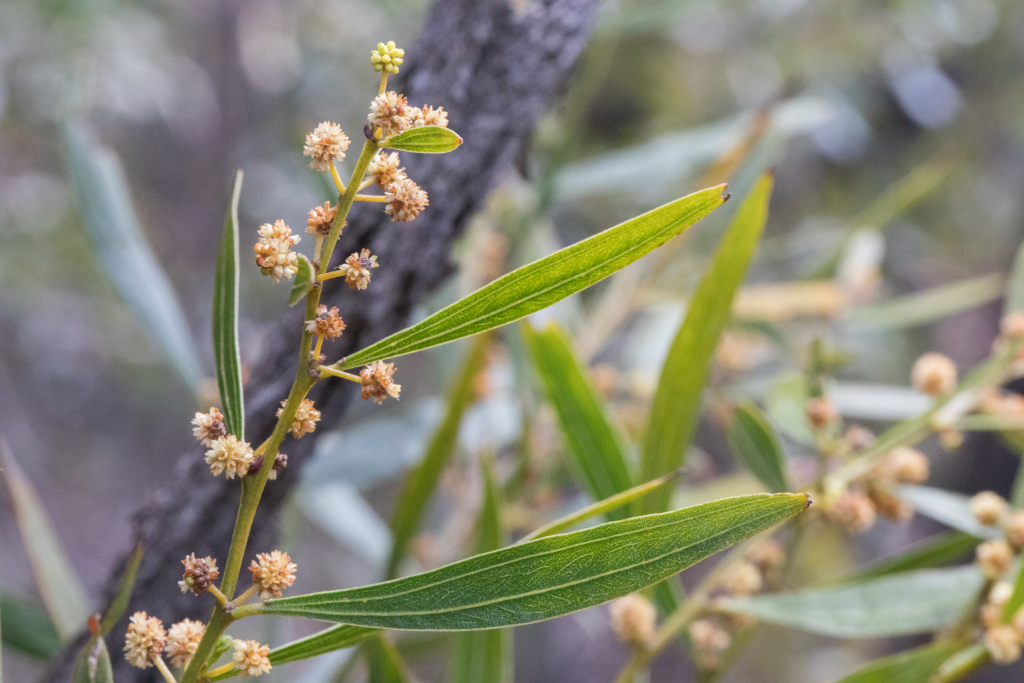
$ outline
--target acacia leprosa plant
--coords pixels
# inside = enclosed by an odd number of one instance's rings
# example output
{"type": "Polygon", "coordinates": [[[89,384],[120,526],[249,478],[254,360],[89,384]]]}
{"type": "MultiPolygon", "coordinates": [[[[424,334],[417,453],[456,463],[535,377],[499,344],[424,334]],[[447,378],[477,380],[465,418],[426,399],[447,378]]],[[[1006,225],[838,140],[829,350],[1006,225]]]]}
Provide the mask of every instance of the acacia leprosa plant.
{"type": "MultiPolygon", "coordinates": [[[[224,230],[216,274],[213,329],[218,384],[222,405],[195,415],[194,435],[204,446],[211,475],[238,480],[242,495],[232,541],[222,557],[185,556],[179,589],[212,602],[213,612],[206,624],[187,619],[166,627],[158,616],[139,611],[130,617],[124,653],[131,665],[157,668],[169,683],[262,675],[278,665],[363,642],[369,658],[391,658],[391,645],[379,637],[384,629],[470,631],[496,629],[548,619],[613,600],[655,584],[702,559],[802,512],[810,502],[806,494],[760,494],[726,499],[689,508],[634,517],[614,514],[615,521],[571,533],[553,533],[606,509],[614,511],[672,479],[671,475],[636,489],[625,483],[609,500],[512,547],[491,550],[432,571],[359,588],[285,597],[302,562],[277,549],[263,549],[244,567],[250,528],[262,494],[288,460],[282,449],[288,438],[299,439],[315,430],[321,414],[306,394],[318,382],[344,380],[361,384],[363,399],[380,402],[401,397],[392,358],[486,331],[524,317],[598,281],[656,248],[724,203],[723,186],[709,188],[656,209],[506,275],[422,321],[345,358],[329,363],[330,343],[345,332],[338,310],[320,305],[323,287],[347,285],[353,297],[372,286],[374,270],[388,267],[366,249],[348,255],[337,269],[326,270],[355,201],[379,202],[398,230],[416,229],[414,219],[430,206],[427,193],[403,170],[400,153],[449,153],[462,144],[442,108],[410,106],[403,95],[387,89],[389,75],[398,72],[406,55],[392,42],[378,44],[369,61],[381,78],[363,130],[365,140],[347,185],[335,166],[347,155],[351,141],[336,122],[321,122],[305,139],[311,169],[331,174],[339,199],[310,209],[305,232],[315,241],[310,262],[292,249],[301,239],[282,219],[260,225],[254,249],[256,266],[275,282],[292,280],[291,303],[305,302],[305,316],[293,383],[270,438],[255,447],[245,440],[243,392],[236,335],[239,230],[236,219],[240,174],[224,230]],[[276,647],[229,636],[233,622],[267,613],[339,623],[306,639],[276,647]],[[375,186],[381,193],[361,193],[375,186]]],[[[614,609],[617,629],[641,651],[646,651],[653,622],[646,599],[634,596],[614,609]]],[[[105,652],[98,630],[81,673],[96,681],[105,652]]],[[[743,223],[763,225],[768,192],[764,191],[740,212],[743,223]]]]}

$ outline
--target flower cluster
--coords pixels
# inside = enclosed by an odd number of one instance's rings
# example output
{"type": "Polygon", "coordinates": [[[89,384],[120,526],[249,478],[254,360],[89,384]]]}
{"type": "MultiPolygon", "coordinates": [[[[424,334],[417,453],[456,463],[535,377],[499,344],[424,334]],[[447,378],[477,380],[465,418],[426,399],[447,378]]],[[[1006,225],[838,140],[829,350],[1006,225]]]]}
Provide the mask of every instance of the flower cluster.
{"type": "Polygon", "coordinates": [[[1011,664],[1020,659],[1024,642],[1024,609],[1007,616],[1005,607],[1014,592],[1013,584],[1005,581],[1000,581],[992,585],[980,610],[980,622],[984,630],[983,643],[994,661],[1001,664],[1011,664]]]}
{"type": "Polygon", "coordinates": [[[993,539],[980,544],[976,550],[976,561],[983,575],[992,580],[998,580],[1008,571],[1014,559],[1015,554],[1024,549],[1024,510],[1011,510],[1008,502],[996,493],[989,491],[982,491],[970,499],[970,509],[976,521],[985,526],[1001,528],[1004,538],[993,539]]]}
{"type": "MultiPolygon", "coordinates": [[[[888,453],[865,477],[836,499],[826,510],[827,515],[852,533],[861,533],[871,528],[879,515],[895,522],[907,521],[913,514],[913,509],[904,501],[891,493],[892,486],[905,483],[920,484],[927,480],[930,475],[930,466],[927,457],[919,451],[908,447],[899,447],[888,453]]],[[[861,438],[860,433],[853,433],[854,440],[861,438]]]]}
{"type": "Polygon", "coordinates": [[[363,249],[359,252],[351,254],[337,269],[342,272],[346,283],[350,289],[365,290],[371,282],[372,269],[378,268],[377,257],[367,249],[363,249]]]}
{"type": "Polygon", "coordinates": [[[278,220],[273,224],[264,224],[259,229],[260,238],[254,246],[255,258],[256,262],[261,268],[262,275],[270,275],[275,283],[279,282],[281,277],[291,279],[298,270],[298,255],[289,249],[302,239],[297,235],[293,235],[289,226],[285,224],[283,220],[278,220]]]}
{"type": "Polygon", "coordinates": [[[379,405],[388,396],[398,399],[401,390],[401,386],[393,382],[392,377],[395,371],[395,365],[377,361],[365,367],[360,373],[363,388],[360,396],[365,400],[372,399],[379,405]]]}
{"type": "Polygon", "coordinates": [[[338,124],[326,121],[319,124],[312,132],[307,135],[303,152],[305,156],[311,157],[310,168],[323,172],[329,171],[333,160],[343,160],[350,143],[350,140],[338,124]]]}
{"type": "Polygon", "coordinates": [[[627,595],[612,602],[610,606],[610,615],[612,629],[620,640],[638,649],[646,649],[651,643],[655,635],[657,616],[657,611],[653,604],[644,596],[635,593],[627,595]]]}
{"type": "Polygon", "coordinates": [[[202,558],[197,558],[193,552],[181,562],[185,567],[183,579],[177,583],[182,592],[191,592],[196,595],[205,593],[220,576],[215,559],[209,556],[202,558]]]}
{"type": "Polygon", "coordinates": [[[213,442],[223,437],[227,434],[224,422],[224,417],[220,410],[215,407],[211,407],[209,413],[203,413],[197,412],[192,422],[194,426],[193,434],[198,441],[204,446],[208,447],[212,446],[213,442]]]}
{"type": "Polygon", "coordinates": [[[260,598],[264,601],[281,596],[284,589],[294,584],[297,566],[285,552],[275,550],[271,552],[259,554],[250,566],[254,586],[257,587],[260,598]]]}
{"type": "Polygon", "coordinates": [[[167,636],[161,620],[155,617],[149,617],[146,612],[141,611],[133,614],[130,620],[125,640],[124,650],[126,658],[133,666],[144,669],[152,666],[159,657],[164,648],[167,636]]]}
{"type": "Polygon", "coordinates": [[[399,68],[403,62],[404,50],[397,47],[393,40],[386,43],[378,43],[376,47],[371,53],[371,64],[376,72],[385,72],[398,74],[399,68]]]}
{"type": "MultiPolygon", "coordinates": [[[[312,433],[315,429],[315,423],[321,419],[321,412],[314,407],[314,402],[309,399],[303,399],[296,411],[291,424],[290,430],[294,438],[302,438],[305,434],[312,433]]],[[[281,401],[281,407],[277,412],[277,416],[281,418],[288,401],[281,401]]]]}
{"type": "Polygon", "coordinates": [[[338,307],[327,308],[326,305],[319,305],[316,310],[317,316],[315,319],[306,322],[306,330],[315,335],[324,337],[331,340],[340,337],[346,326],[338,312],[338,307]]]}
{"type": "Polygon", "coordinates": [[[185,667],[195,653],[205,632],[205,625],[201,622],[189,619],[185,619],[171,626],[167,633],[167,642],[165,648],[165,652],[169,657],[171,665],[177,667],[185,667]]]}
{"type": "Polygon", "coordinates": [[[338,206],[331,206],[330,202],[324,202],[323,206],[317,206],[310,210],[307,217],[307,234],[318,236],[324,236],[329,234],[331,226],[337,214],[338,206]]]}
{"type": "Polygon", "coordinates": [[[218,476],[223,472],[228,479],[232,479],[236,476],[243,477],[248,473],[248,469],[254,458],[253,448],[246,442],[240,441],[233,435],[228,435],[214,441],[205,455],[205,460],[214,476],[218,476]]]}
{"type": "Polygon", "coordinates": [[[234,652],[232,656],[234,667],[242,677],[256,677],[270,671],[271,665],[269,658],[270,648],[266,645],[262,645],[256,640],[241,640],[235,639],[233,643],[234,652]]]}

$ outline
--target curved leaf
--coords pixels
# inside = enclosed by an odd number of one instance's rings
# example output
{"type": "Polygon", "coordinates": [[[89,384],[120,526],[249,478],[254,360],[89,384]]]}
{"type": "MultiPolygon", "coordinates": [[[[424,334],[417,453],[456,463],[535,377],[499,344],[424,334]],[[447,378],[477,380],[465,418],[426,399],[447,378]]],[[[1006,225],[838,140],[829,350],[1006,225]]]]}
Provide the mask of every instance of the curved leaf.
{"type": "Polygon", "coordinates": [[[231,199],[223,228],[221,243],[216,266],[212,318],[213,344],[217,378],[227,431],[244,441],[244,409],[243,386],[238,340],[239,236],[237,211],[243,175],[240,169],[236,174],[231,199]]]}
{"type": "Polygon", "coordinates": [[[426,573],[365,587],[284,598],[237,608],[236,617],[254,613],[279,614],[368,626],[412,630],[468,630],[518,625],[545,620],[599,604],[651,585],[721,550],[789,518],[804,510],[810,502],[805,494],[764,494],[722,500],[672,512],[628,519],[562,535],[548,537],[467,559],[426,573]]]}
{"type": "MultiPolygon", "coordinates": [[[[739,210],[716,252],[711,265],[694,292],[686,317],[675,338],[664,363],[651,409],[641,461],[642,478],[649,481],[681,467],[698,418],[702,396],[710,361],[722,332],[729,319],[732,302],[738,288],[743,281],[766,222],[773,181],[772,175],[764,175],[755,185],[739,210]]],[[[666,509],[669,503],[670,491],[663,489],[645,498],[641,505],[644,512],[659,512],[666,509]]]]}
{"type": "Polygon", "coordinates": [[[455,132],[445,127],[439,126],[422,126],[410,129],[381,141],[378,146],[384,148],[390,148],[417,153],[446,153],[454,150],[463,143],[463,139],[455,132]]]}
{"type": "Polygon", "coordinates": [[[379,636],[369,640],[363,644],[362,650],[367,662],[369,670],[368,683],[408,683],[410,678],[400,654],[392,643],[379,636]]]}
{"type": "Polygon", "coordinates": [[[43,609],[27,601],[9,594],[2,594],[0,598],[0,630],[3,646],[13,648],[33,658],[45,660],[51,659],[59,653],[62,647],[60,638],[49,617],[43,609]]]}
{"type": "Polygon", "coordinates": [[[710,213],[724,202],[721,193],[725,186],[717,186],[687,196],[646,213],[509,273],[416,324],[367,347],[331,367],[339,370],[432,347],[503,325],[529,315],[595,283],[640,258],[710,213]]]}
{"type": "Polygon", "coordinates": [[[111,631],[125,613],[129,604],[138,570],[143,557],[143,549],[141,544],[136,546],[127,561],[114,597],[100,623],[99,635],[105,635],[111,631]]]}
{"type": "Polygon", "coordinates": [[[736,407],[727,435],[728,442],[733,452],[769,491],[778,492],[793,490],[786,475],[784,456],[776,434],[758,408],[750,402],[736,407]]]}
{"type": "Polygon", "coordinates": [[[927,538],[906,548],[901,552],[892,556],[883,558],[856,571],[851,575],[845,578],[844,582],[871,578],[913,570],[932,568],[952,564],[972,552],[979,542],[977,537],[958,531],[950,531],[927,538]]]}
{"type": "MultiPolygon", "coordinates": [[[[526,344],[550,402],[555,409],[561,431],[594,499],[603,500],[632,488],[632,479],[626,460],[626,440],[619,427],[612,421],[610,412],[589,380],[589,369],[584,369],[573,350],[571,340],[561,328],[552,322],[546,329],[538,331],[527,323],[523,327],[526,344]]],[[[608,519],[622,519],[629,515],[624,508],[616,508],[609,512],[608,519]]]]}
{"type": "Polygon", "coordinates": [[[941,664],[960,649],[958,644],[950,642],[937,642],[874,660],[855,672],[837,683],[927,683],[941,664]]]}
{"type": "Polygon", "coordinates": [[[916,485],[903,485],[896,488],[898,495],[922,514],[953,528],[979,538],[990,539],[1002,538],[1003,534],[998,528],[980,524],[971,512],[968,496],[936,488],[916,485]]]}
{"type": "Polygon", "coordinates": [[[905,635],[931,632],[953,624],[974,600],[985,580],[974,565],[948,569],[912,571],[840,586],[812,589],[792,593],[766,595],[743,599],[723,599],[717,604],[723,610],[751,615],[765,621],[832,636],[854,638],[905,635]]]}
{"type": "Polygon", "coordinates": [[[313,287],[315,283],[313,268],[310,262],[303,254],[299,253],[298,258],[297,269],[289,296],[289,306],[293,306],[300,302],[313,287]]]}

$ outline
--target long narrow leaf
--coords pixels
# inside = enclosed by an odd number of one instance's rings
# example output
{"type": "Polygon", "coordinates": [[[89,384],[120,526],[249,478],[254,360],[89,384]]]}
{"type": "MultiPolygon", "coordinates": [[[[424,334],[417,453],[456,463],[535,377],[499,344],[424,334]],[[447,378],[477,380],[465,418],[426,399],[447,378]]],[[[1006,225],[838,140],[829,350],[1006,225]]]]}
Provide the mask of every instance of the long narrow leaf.
{"type": "Polygon", "coordinates": [[[721,194],[725,186],[717,186],[687,196],[641,215],[514,271],[408,328],[367,347],[335,365],[339,370],[428,348],[503,325],[529,315],[595,283],[645,255],[713,211],[725,201],[721,194]]]}
{"type": "Polygon", "coordinates": [[[93,242],[95,254],[104,272],[144,326],[150,337],[163,352],[186,385],[195,393],[202,378],[201,366],[186,318],[171,283],[149,245],[131,200],[127,182],[118,159],[114,152],[93,142],[76,127],[68,126],[65,130],[64,138],[67,169],[78,198],[85,225],[93,242]]]}
{"type": "Polygon", "coordinates": [[[896,555],[883,558],[845,577],[844,582],[871,578],[913,570],[935,568],[952,564],[972,552],[979,542],[979,538],[960,531],[951,531],[933,536],[913,545],[896,555]]]}
{"type": "Polygon", "coordinates": [[[86,646],[77,657],[72,670],[71,683],[113,683],[113,675],[110,657],[104,638],[96,633],[88,642],[86,646]]]}
{"type": "MultiPolygon", "coordinates": [[[[545,330],[536,331],[527,323],[523,328],[527,347],[544,386],[548,399],[556,411],[561,431],[594,500],[603,500],[627,490],[633,485],[626,458],[626,440],[617,424],[612,420],[610,412],[588,378],[589,371],[584,369],[573,349],[571,340],[561,328],[552,322],[545,330]]],[[[628,511],[620,507],[609,511],[606,516],[610,519],[625,519],[628,511]]]]}
{"type": "Polygon", "coordinates": [[[304,255],[300,253],[297,260],[297,269],[293,280],[293,284],[289,296],[289,306],[293,306],[299,303],[313,287],[316,283],[313,268],[310,262],[304,255]]]}
{"type": "Polygon", "coordinates": [[[0,598],[0,631],[3,645],[15,649],[33,658],[45,660],[51,659],[59,653],[62,646],[60,638],[45,610],[20,598],[4,593],[0,598]]]}
{"type": "Polygon", "coordinates": [[[1002,532],[997,528],[980,524],[971,512],[968,496],[931,487],[912,485],[903,485],[898,487],[898,495],[921,513],[953,528],[983,539],[996,539],[1002,537],[1002,532]]]}
{"type": "Polygon", "coordinates": [[[786,472],[783,452],[775,432],[759,409],[751,403],[738,405],[734,412],[733,419],[727,433],[728,442],[733,452],[769,491],[778,492],[792,490],[786,472]]]}
{"type": "Polygon", "coordinates": [[[590,529],[548,537],[467,559],[426,573],[365,587],[271,600],[261,605],[246,605],[236,609],[236,616],[252,613],[281,614],[357,625],[412,630],[466,630],[512,626],[545,620],[599,604],[643,588],[676,573],[713,554],[793,516],[805,509],[810,502],[805,494],[765,494],[721,500],[682,510],[607,523],[590,529]]]}
{"type": "Polygon", "coordinates": [[[927,683],[941,664],[959,649],[959,644],[947,641],[930,644],[874,660],[855,672],[837,683],[927,683]]]}
{"type": "Polygon", "coordinates": [[[923,570],[902,573],[840,586],[812,589],[793,593],[766,595],[743,599],[724,599],[718,604],[721,609],[757,617],[765,621],[832,636],[856,638],[906,635],[931,632],[953,624],[973,601],[985,581],[976,566],[964,566],[949,569],[923,570]]]}
{"type": "Polygon", "coordinates": [[[410,678],[403,660],[394,645],[382,637],[377,637],[368,640],[362,646],[362,650],[367,662],[369,670],[369,683],[408,683],[410,678]]]}
{"type": "MultiPolygon", "coordinates": [[[[331,652],[355,646],[380,633],[379,629],[358,627],[343,624],[326,629],[306,637],[272,649],[269,655],[270,662],[274,666],[319,656],[331,652]]],[[[232,671],[210,679],[212,681],[218,681],[237,676],[237,671],[232,671]]]]}
{"type": "Polygon", "coordinates": [[[86,594],[63,549],[52,524],[32,484],[14,458],[6,442],[0,439],[0,460],[20,534],[41,596],[54,625],[62,640],[71,640],[85,624],[89,614],[86,594]]]}
{"type": "Polygon", "coordinates": [[[228,210],[225,219],[215,273],[212,326],[216,373],[227,431],[244,441],[244,405],[241,366],[238,342],[239,258],[238,202],[244,173],[240,169],[236,174],[228,210]]]}
{"type": "MultiPolygon", "coordinates": [[[[481,631],[466,631],[456,635],[453,649],[451,681],[455,683],[504,683],[512,680],[510,656],[512,629],[489,629],[481,631]]],[[[502,545],[501,516],[498,488],[493,478],[489,464],[483,461],[484,497],[478,522],[477,554],[499,549],[502,545]]]]}
{"type": "Polygon", "coordinates": [[[460,424],[465,410],[472,402],[474,394],[474,379],[484,366],[489,339],[482,335],[473,343],[465,362],[450,392],[446,414],[430,441],[423,459],[418,466],[411,470],[404,481],[392,522],[393,545],[386,572],[386,578],[393,578],[397,572],[408,542],[417,531],[423,512],[434,492],[443,470],[455,449],[460,424]]]}
{"type": "MultiPolygon", "coordinates": [[[[668,353],[651,407],[641,463],[643,480],[651,480],[681,467],[697,421],[710,360],[729,317],[734,295],[743,281],[766,222],[773,181],[772,175],[765,175],[754,186],[725,235],[708,270],[694,293],[685,319],[668,353]]],[[[646,512],[659,512],[668,508],[669,492],[663,489],[644,499],[642,509],[646,512]]]]}
{"type": "Polygon", "coordinates": [[[143,546],[137,545],[127,561],[118,586],[115,596],[100,623],[100,634],[105,635],[110,632],[123,616],[129,604],[138,570],[142,560],[143,554],[143,546]]]}

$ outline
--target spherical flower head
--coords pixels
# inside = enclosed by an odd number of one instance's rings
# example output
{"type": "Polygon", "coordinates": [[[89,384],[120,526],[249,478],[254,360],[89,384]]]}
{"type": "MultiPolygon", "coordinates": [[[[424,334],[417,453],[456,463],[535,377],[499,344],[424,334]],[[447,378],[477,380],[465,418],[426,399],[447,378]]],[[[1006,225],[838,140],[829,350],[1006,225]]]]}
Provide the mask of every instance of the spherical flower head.
{"type": "Polygon", "coordinates": [[[341,335],[346,326],[338,312],[338,307],[329,308],[322,304],[317,307],[317,316],[314,320],[306,321],[306,330],[315,335],[324,337],[333,340],[341,335]]]}
{"type": "Polygon", "coordinates": [[[382,136],[386,138],[408,129],[412,125],[408,113],[408,104],[404,96],[393,91],[388,91],[375,97],[371,104],[368,120],[371,126],[382,129],[382,136]]]}
{"type": "Polygon", "coordinates": [[[226,428],[224,422],[224,415],[215,407],[211,407],[209,413],[204,413],[196,412],[192,423],[194,426],[193,433],[203,446],[210,447],[214,441],[226,435],[226,428]]]}
{"type": "Polygon", "coordinates": [[[654,636],[656,628],[657,610],[646,597],[635,593],[627,595],[612,602],[610,606],[611,625],[613,630],[620,640],[635,647],[646,648],[651,642],[654,636]]]}
{"type": "Polygon", "coordinates": [[[742,597],[747,597],[759,591],[763,586],[763,577],[757,566],[747,561],[740,561],[725,567],[717,582],[716,587],[729,596],[742,597]]]}
{"type": "Polygon", "coordinates": [[[983,627],[989,628],[997,624],[1001,623],[1003,610],[1004,606],[1012,595],[1013,587],[1009,582],[1001,581],[994,584],[980,610],[980,620],[983,627]]]}
{"type": "Polygon", "coordinates": [[[709,619],[693,621],[689,628],[689,635],[699,662],[702,668],[716,668],[720,660],[720,655],[730,647],[732,641],[730,634],[714,621],[709,619]]]}
{"type": "Polygon", "coordinates": [[[971,511],[977,521],[981,524],[988,526],[992,526],[998,523],[1008,509],[1008,502],[999,495],[991,491],[982,491],[971,498],[969,503],[971,511]]]}
{"type": "Polygon", "coordinates": [[[984,643],[994,662],[1001,664],[1010,664],[1016,662],[1021,656],[1020,636],[1012,625],[1004,624],[998,624],[986,630],[984,636],[984,643]]]}
{"type": "Polygon", "coordinates": [[[232,656],[235,667],[242,677],[259,676],[270,671],[271,665],[269,658],[270,647],[266,645],[261,645],[258,641],[250,640],[245,641],[236,639],[233,643],[234,652],[232,656]]]}
{"type": "Polygon", "coordinates": [[[206,453],[205,460],[214,476],[219,476],[223,471],[228,479],[232,479],[236,476],[243,477],[248,472],[248,468],[254,457],[253,450],[247,442],[240,441],[233,435],[229,435],[214,442],[206,453]]]}
{"type": "Polygon", "coordinates": [[[393,382],[392,378],[395,371],[395,365],[377,361],[365,367],[360,373],[363,386],[361,396],[365,401],[371,398],[379,405],[388,396],[398,399],[401,390],[401,386],[393,382]]]}
{"type": "Polygon", "coordinates": [[[838,498],[827,513],[830,517],[840,523],[851,533],[861,533],[871,528],[876,521],[877,513],[874,503],[865,493],[858,491],[848,491],[838,498]]]}
{"type": "Polygon", "coordinates": [[[370,61],[375,72],[380,72],[385,71],[396,74],[399,73],[399,68],[403,62],[404,54],[404,50],[397,47],[393,40],[386,43],[378,43],[375,49],[371,53],[370,61]]]}
{"type": "Polygon", "coordinates": [[[318,235],[325,236],[329,234],[333,222],[337,214],[338,208],[337,206],[332,207],[330,202],[325,202],[322,207],[318,206],[310,210],[307,217],[307,224],[306,233],[312,235],[318,235]]]}
{"type": "Polygon", "coordinates": [[[202,622],[189,619],[185,619],[169,627],[167,635],[167,642],[164,650],[168,657],[172,666],[177,667],[186,667],[190,659],[194,655],[205,632],[205,626],[202,622]]]}
{"type": "Polygon", "coordinates": [[[423,108],[415,107],[410,108],[410,119],[412,122],[412,127],[433,126],[448,127],[448,116],[442,107],[435,108],[425,104],[423,108]]]}
{"type": "MultiPolygon", "coordinates": [[[[315,429],[315,423],[321,419],[321,412],[314,407],[314,402],[309,399],[303,399],[298,408],[293,418],[290,430],[294,438],[302,438],[305,434],[312,433],[315,429]]],[[[281,401],[281,407],[276,413],[279,418],[283,413],[288,401],[281,401]]]]}
{"type": "Polygon", "coordinates": [[[258,587],[261,600],[266,601],[274,597],[281,597],[284,589],[294,584],[297,566],[285,552],[275,550],[271,552],[259,554],[250,566],[254,584],[258,587]]]}
{"type": "Polygon", "coordinates": [[[389,153],[381,153],[372,160],[368,167],[367,171],[379,188],[385,189],[392,183],[398,180],[406,178],[405,169],[399,167],[400,162],[398,152],[389,153]]]}
{"type": "Polygon", "coordinates": [[[1008,339],[1018,339],[1024,336],[1024,313],[1018,312],[1012,312],[1003,317],[1000,323],[1000,329],[1002,336],[1008,339]]]}
{"type": "Polygon", "coordinates": [[[282,220],[278,220],[273,224],[264,224],[259,229],[259,239],[254,246],[255,260],[260,267],[263,275],[270,275],[275,283],[279,282],[281,277],[290,278],[298,271],[298,256],[289,249],[302,239],[296,235],[292,235],[291,230],[282,220]]]}
{"type": "Polygon", "coordinates": [[[396,222],[410,222],[429,204],[428,194],[409,178],[403,178],[392,183],[385,189],[385,196],[387,203],[384,211],[396,222]]]}
{"type": "Polygon", "coordinates": [[[1004,529],[1007,540],[1015,549],[1019,549],[1024,548],[1024,511],[1019,510],[1011,513],[1004,524],[1004,529]]]}
{"type": "Polygon", "coordinates": [[[847,444],[852,451],[858,451],[866,448],[874,442],[875,436],[872,431],[860,425],[852,425],[847,430],[844,437],[847,444]]]}
{"type": "Polygon", "coordinates": [[[986,579],[996,580],[1002,577],[1008,571],[1013,560],[1013,550],[1005,540],[999,539],[981,543],[976,550],[976,559],[981,572],[986,579]]]}
{"type": "Polygon", "coordinates": [[[837,421],[839,417],[838,412],[830,399],[824,396],[809,398],[805,403],[805,413],[808,419],[815,429],[823,429],[831,425],[837,421]]]}
{"type": "Polygon", "coordinates": [[[371,282],[371,271],[378,267],[377,258],[367,249],[363,249],[359,252],[351,254],[338,268],[344,275],[345,282],[352,289],[365,290],[371,282]]]}
{"type": "Polygon", "coordinates": [[[125,657],[133,666],[144,669],[152,666],[156,658],[159,657],[164,648],[167,634],[160,619],[148,616],[145,611],[135,612],[130,619],[130,623],[127,630],[124,647],[125,657]]]}
{"type": "Polygon", "coordinates": [[[884,460],[896,483],[908,483],[919,484],[924,482],[930,477],[930,464],[927,456],[915,449],[908,447],[899,447],[890,452],[884,460]]]}
{"type": "Polygon", "coordinates": [[[911,373],[911,383],[916,390],[927,395],[936,396],[947,394],[955,389],[957,382],[957,368],[955,364],[949,357],[937,352],[928,352],[919,357],[914,363],[911,373]]]}
{"type": "Polygon", "coordinates": [[[183,579],[177,583],[182,592],[191,592],[198,595],[206,592],[209,588],[219,577],[219,572],[215,559],[209,556],[202,558],[197,558],[193,552],[182,561],[185,568],[183,579]]]}
{"type": "Polygon", "coordinates": [[[898,497],[886,491],[872,488],[868,493],[870,499],[879,515],[891,521],[900,523],[908,521],[914,515],[914,509],[907,503],[898,497]]]}
{"type": "Polygon", "coordinates": [[[338,124],[326,121],[319,124],[306,138],[303,154],[312,158],[310,167],[322,172],[328,172],[330,168],[330,162],[334,159],[343,160],[350,143],[349,139],[338,124]]]}

